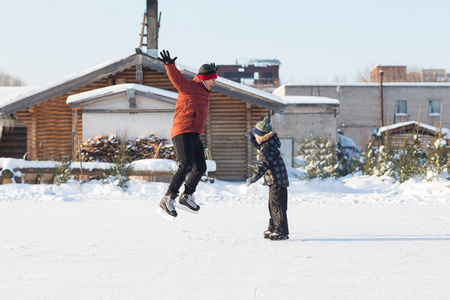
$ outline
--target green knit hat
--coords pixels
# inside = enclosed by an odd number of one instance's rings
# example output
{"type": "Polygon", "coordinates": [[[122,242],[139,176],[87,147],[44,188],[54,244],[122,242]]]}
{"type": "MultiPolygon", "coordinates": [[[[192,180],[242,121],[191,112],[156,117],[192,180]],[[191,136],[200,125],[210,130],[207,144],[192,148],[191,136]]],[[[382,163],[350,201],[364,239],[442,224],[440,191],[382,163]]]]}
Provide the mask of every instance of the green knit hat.
{"type": "Polygon", "coordinates": [[[255,127],[253,131],[256,134],[260,136],[263,136],[268,133],[272,131],[272,128],[271,121],[270,117],[266,116],[263,121],[258,122],[255,127]]]}

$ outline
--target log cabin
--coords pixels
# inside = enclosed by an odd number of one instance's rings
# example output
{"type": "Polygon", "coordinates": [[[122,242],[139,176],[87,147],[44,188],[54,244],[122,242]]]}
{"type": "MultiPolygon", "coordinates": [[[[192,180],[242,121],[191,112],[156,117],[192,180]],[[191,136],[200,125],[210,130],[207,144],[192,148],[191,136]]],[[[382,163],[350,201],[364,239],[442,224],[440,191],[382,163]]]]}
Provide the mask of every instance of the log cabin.
{"type": "MultiPolygon", "coordinates": [[[[0,118],[15,120],[13,128],[18,127],[26,128],[26,156],[28,160],[47,160],[60,161],[67,156],[72,156],[78,144],[91,137],[83,135],[83,106],[72,107],[66,102],[69,96],[106,87],[121,84],[132,83],[177,93],[167,75],[164,65],[154,56],[144,53],[138,47],[133,54],[124,58],[114,59],[76,74],[67,76],[54,82],[0,100],[0,118]]],[[[209,149],[212,157],[217,166],[216,178],[221,180],[236,181],[244,180],[250,173],[248,165],[256,162],[256,152],[244,135],[246,131],[252,130],[255,124],[268,114],[283,114],[286,106],[282,99],[278,96],[219,77],[211,95],[209,114],[206,128],[201,137],[205,147],[209,149]]],[[[198,70],[176,64],[186,78],[191,79],[195,77],[198,70]]],[[[103,132],[98,134],[109,134],[103,132]]]]}

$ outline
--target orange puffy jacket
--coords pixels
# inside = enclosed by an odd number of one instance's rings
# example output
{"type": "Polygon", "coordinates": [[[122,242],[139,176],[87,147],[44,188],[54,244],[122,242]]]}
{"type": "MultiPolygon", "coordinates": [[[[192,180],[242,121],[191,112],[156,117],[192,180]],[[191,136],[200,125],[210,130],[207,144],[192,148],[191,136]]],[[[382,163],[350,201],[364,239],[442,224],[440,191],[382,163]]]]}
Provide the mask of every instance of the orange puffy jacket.
{"type": "Polygon", "coordinates": [[[165,65],[169,79],[178,91],[178,95],[176,104],[175,113],[171,130],[171,139],[176,136],[183,133],[195,133],[202,134],[206,125],[207,115],[209,107],[209,99],[210,93],[204,84],[198,76],[191,80],[186,79],[173,63],[169,65],[165,65]]]}

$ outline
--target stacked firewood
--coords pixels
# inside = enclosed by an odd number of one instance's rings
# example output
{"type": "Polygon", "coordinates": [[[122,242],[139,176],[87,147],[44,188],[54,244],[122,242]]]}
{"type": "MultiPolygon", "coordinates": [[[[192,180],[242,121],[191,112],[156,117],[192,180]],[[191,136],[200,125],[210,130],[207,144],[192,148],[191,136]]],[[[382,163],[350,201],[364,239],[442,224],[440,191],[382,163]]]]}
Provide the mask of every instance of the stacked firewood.
{"type": "MultiPolygon", "coordinates": [[[[128,158],[129,162],[142,159],[157,158],[172,159],[176,158],[173,145],[166,145],[167,140],[159,137],[152,134],[148,136],[138,138],[134,141],[127,141],[126,146],[128,153],[128,158]]],[[[83,162],[113,162],[113,158],[120,148],[122,141],[113,134],[108,135],[100,134],[94,138],[88,139],[85,143],[81,144],[79,156],[83,162]]]]}
{"type": "Polygon", "coordinates": [[[175,159],[175,153],[173,145],[166,145],[167,141],[166,139],[163,139],[154,135],[149,136],[141,137],[135,140],[132,148],[130,152],[129,156],[133,161],[136,160],[148,158],[154,158],[175,159]]]}

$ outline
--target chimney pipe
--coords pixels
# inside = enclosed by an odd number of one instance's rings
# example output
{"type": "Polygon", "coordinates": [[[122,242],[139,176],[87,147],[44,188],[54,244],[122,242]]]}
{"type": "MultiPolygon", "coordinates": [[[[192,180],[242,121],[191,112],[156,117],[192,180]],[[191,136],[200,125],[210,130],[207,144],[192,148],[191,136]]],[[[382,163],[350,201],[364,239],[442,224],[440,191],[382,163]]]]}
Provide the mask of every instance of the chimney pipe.
{"type": "Polygon", "coordinates": [[[158,8],[158,0],[147,0],[147,8],[146,12],[147,18],[147,54],[148,54],[154,57],[158,57],[158,35],[159,31],[158,8]]]}

